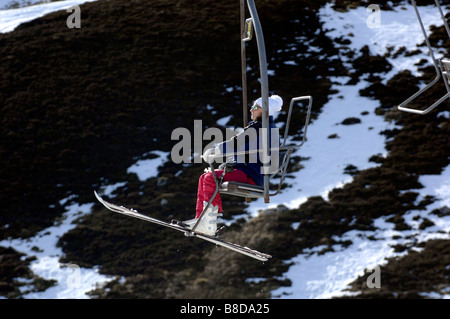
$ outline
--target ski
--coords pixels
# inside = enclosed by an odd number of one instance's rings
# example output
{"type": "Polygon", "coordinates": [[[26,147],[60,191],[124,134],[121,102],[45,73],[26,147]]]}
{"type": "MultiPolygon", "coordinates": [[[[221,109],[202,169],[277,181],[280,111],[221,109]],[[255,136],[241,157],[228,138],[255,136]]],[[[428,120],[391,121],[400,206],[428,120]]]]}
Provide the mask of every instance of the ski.
{"type": "Polygon", "coordinates": [[[225,241],[218,237],[211,236],[193,231],[188,228],[175,224],[170,223],[142,214],[135,210],[122,206],[117,205],[106,201],[95,191],[94,192],[95,196],[100,203],[108,209],[114,212],[156,224],[176,230],[182,232],[189,237],[196,237],[206,241],[210,242],[228,249],[250,257],[262,261],[266,261],[273,256],[239,245],[225,241]]]}
{"type": "Polygon", "coordinates": [[[209,236],[203,234],[195,233],[195,237],[197,237],[216,244],[234,251],[248,256],[256,259],[262,261],[266,261],[270,258],[272,257],[272,256],[252,249],[247,247],[245,247],[229,242],[224,241],[221,239],[217,237],[213,237],[209,236]]]}

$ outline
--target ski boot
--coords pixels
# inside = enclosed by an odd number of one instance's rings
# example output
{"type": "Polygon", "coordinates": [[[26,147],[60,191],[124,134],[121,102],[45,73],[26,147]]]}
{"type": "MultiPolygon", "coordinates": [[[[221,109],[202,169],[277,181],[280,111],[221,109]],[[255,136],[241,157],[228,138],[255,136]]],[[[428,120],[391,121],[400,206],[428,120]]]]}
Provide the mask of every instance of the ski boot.
{"type": "MultiPolygon", "coordinates": [[[[224,230],[225,226],[223,226],[218,229],[217,228],[218,217],[223,216],[223,214],[218,212],[219,207],[215,206],[210,206],[205,212],[202,217],[199,223],[195,228],[194,231],[200,233],[213,237],[217,237],[224,230]]],[[[192,230],[199,220],[198,218],[193,219],[184,221],[172,220],[171,223],[181,226],[187,229],[192,230]]],[[[208,202],[204,202],[204,206],[205,208],[208,202]]]]}
{"type": "Polygon", "coordinates": [[[219,207],[215,206],[211,206],[206,210],[197,226],[194,230],[199,233],[214,237],[216,236],[217,228],[218,217],[222,216],[223,214],[218,212],[219,207]]]}

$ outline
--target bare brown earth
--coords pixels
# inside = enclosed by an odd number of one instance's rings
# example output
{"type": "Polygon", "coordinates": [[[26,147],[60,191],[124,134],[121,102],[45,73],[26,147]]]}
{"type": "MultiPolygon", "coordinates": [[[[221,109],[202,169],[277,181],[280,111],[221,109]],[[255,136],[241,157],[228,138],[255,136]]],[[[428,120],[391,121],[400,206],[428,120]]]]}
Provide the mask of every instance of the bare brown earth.
{"type": "MultiPolygon", "coordinates": [[[[153,150],[170,151],[175,142],[170,139],[171,131],[178,127],[192,128],[194,119],[202,119],[205,127],[230,114],[234,115],[231,125],[242,125],[240,89],[229,92],[224,88],[240,86],[239,6],[238,1],[176,1],[102,0],[82,5],[82,29],[66,28],[67,12],[57,12],[23,25],[13,32],[0,35],[0,90],[1,112],[0,181],[2,209],[0,215],[0,238],[30,236],[52,224],[65,210],[58,202],[72,194],[79,203],[94,202],[93,191],[103,185],[127,181],[127,185],[119,189],[114,201],[133,204],[133,208],[161,219],[186,219],[193,215],[198,177],[205,167],[201,164],[179,165],[168,161],[155,178],[143,182],[125,171],[136,159],[153,150]],[[207,104],[214,106],[215,114],[207,110],[207,104]],[[158,183],[158,179],[165,178],[167,183],[158,183]]],[[[279,209],[248,222],[241,220],[229,228],[223,238],[274,254],[273,261],[261,263],[203,242],[184,238],[173,232],[107,212],[99,205],[59,242],[66,255],[64,261],[86,266],[101,265],[101,273],[125,276],[125,281],[113,281],[107,288],[93,291],[92,298],[269,298],[273,289],[291,284],[280,277],[291,266],[286,261],[308,248],[326,244],[324,252],[332,250],[338,236],[351,229],[374,230],[373,219],[394,214],[392,221],[400,231],[405,227],[402,215],[409,210],[425,208],[434,198],[416,203],[417,192],[407,190],[421,187],[417,177],[422,174],[438,174],[450,161],[450,120],[433,112],[425,118],[394,111],[394,106],[416,91],[419,81],[433,78],[433,69],[428,68],[422,80],[406,72],[400,73],[383,85],[380,76],[391,67],[384,57],[372,55],[363,47],[351,70],[344,68],[334,44],[326,35],[317,17],[317,9],[327,1],[270,0],[257,2],[265,34],[270,69],[275,70],[276,76],[270,78],[270,90],[282,96],[314,95],[314,119],[332,92],[329,76],[349,75],[354,83],[363,75],[370,74],[371,85],[360,92],[381,102],[376,113],[400,124],[402,129],[385,132],[389,154],[386,158],[374,155],[371,160],[381,165],[365,171],[350,166],[353,182],[331,192],[328,201],[314,196],[296,210],[279,209]],[[312,39],[321,52],[310,57],[303,57],[309,48],[295,39],[301,36],[312,39]],[[249,278],[268,278],[257,283],[245,280],[249,278]],[[297,61],[297,65],[282,64],[289,60],[297,61]],[[300,222],[300,228],[292,229],[293,222],[300,222]]],[[[400,260],[391,260],[383,269],[383,289],[366,291],[360,287],[364,279],[356,279],[353,288],[361,298],[421,298],[420,292],[435,292],[438,287],[450,286],[448,274],[448,241],[438,240],[425,244],[422,253],[412,251],[400,260]]],[[[1,271],[0,296],[21,297],[14,278],[20,276],[34,277],[27,267],[30,260],[20,263],[20,253],[5,248],[0,254],[1,271]],[[18,262],[18,269],[6,266],[18,262]]],[[[257,61],[254,47],[249,47],[250,83],[251,100],[259,96],[257,61]]],[[[247,205],[237,198],[227,198],[224,204],[227,218],[241,214],[247,205]]],[[[421,107],[443,95],[444,86],[435,86],[411,107],[421,107]]],[[[432,44],[445,37],[445,29],[435,29],[432,44]]],[[[291,169],[301,169],[301,158],[293,158],[291,169]]],[[[336,0],[336,8],[346,10],[349,3],[336,0]]],[[[302,123],[304,114],[297,114],[292,123],[302,123]]],[[[300,138],[301,132],[298,126],[292,133],[300,138]]],[[[347,124],[359,125],[352,117],[347,124]]],[[[413,247],[396,247],[406,251],[413,247]]],[[[437,214],[449,213],[443,208],[437,214]]]]}

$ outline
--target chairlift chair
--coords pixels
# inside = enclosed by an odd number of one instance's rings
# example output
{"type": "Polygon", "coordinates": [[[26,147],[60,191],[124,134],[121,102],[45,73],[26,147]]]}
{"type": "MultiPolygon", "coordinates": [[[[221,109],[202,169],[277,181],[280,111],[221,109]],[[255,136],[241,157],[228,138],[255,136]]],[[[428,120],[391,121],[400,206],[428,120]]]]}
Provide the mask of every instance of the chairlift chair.
{"type": "MultiPolygon", "coordinates": [[[[421,18],[416,4],[415,0],[411,0],[413,6],[419,23],[423,34],[424,35],[426,44],[429,50],[429,53],[436,71],[436,77],[428,84],[399,105],[397,106],[398,110],[422,115],[427,114],[447,99],[450,98],[450,59],[445,57],[440,59],[436,59],[434,55],[433,50],[431,46],[421,18]],[[423,110],[414,109],[406,107],[405,106],[413,100],[438,82],[442,76],[447,92],[446,94],[427,108],[423,110]]],[[[450,29],[449,27],[438,0],[435,0],[435,2],[446,30],[450,39],[450,29]]]]}

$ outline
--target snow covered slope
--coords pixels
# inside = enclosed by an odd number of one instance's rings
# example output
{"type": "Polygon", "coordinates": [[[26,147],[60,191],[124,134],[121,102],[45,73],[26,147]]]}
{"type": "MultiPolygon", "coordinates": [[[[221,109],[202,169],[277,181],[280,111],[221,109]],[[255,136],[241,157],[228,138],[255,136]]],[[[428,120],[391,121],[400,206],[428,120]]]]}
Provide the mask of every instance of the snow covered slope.
{"type": "MultiPolygon", "coordinates": [[[[351,180],[344,172],[344,168],[350,163],[360,169],[365,169],[375,165],[367,160],[373,155],[386,153],[384,146],[384,137],[378,133],[392,125],[373,113],[378,102],[359,96],[358,90],[368,85],[364,80],[355,85],[341,85],[346,79],[333,79],[336,88],[339,92],[323,109],[318,119],[308,129],[309,139],[307,144],[299,151],[299,155],[311,158],[302,164],[306,167],[297,173],[292,188],[272,200],[274,206],[282,204],[295,208],[309,196],[320,195],[325,198],[328,191],[351,180]],[[362,120],[361,124],[348,126],[336,125],[348,116],[359,116],[362,120]],[[327,139],[332,134],[338,134],[339,140],[327,139]],[[360,111],[368,110],[370,115],[360,116],[360,111]]],[[[351,239],[353,244],[348,247],[335,247],[336,252],[322,254],[317,254],[321,247],[296,257],[291,261],[295,263],[284,276],[294,283],[290,288],[282,288],[272,292],[273,298],[329,298],[342,295],[347,285],[366,270],[384,263],[387,258],[400,255],[394,252],[394,244],[405,243],[403,239],[394,240],[396,233],[393,223],[386,223],[389,216],[377,219],[375,226],[381,230],[373,233],[369,232],[349,231],[340,240],[351,239]],[[367,240],[371,236],[376,236],[377,241],[367,240]]],[[[373,54],[384,55],[389,47],[394,47],[394,52],[404,45],[410,50],[419,49],[423,53],[412,57],[399,57],[388,61],[395,67],[389,74],[382,75],[386,80],[401,70],[406,69],[418,75],[416,63],[423,58],[429,60],[426,47],[418,47],[424,40],[415,15],[412,6],[395,7],[393,11],[382,11],[380,28],[368,28],[366,23],[370,14],[362,7],[345,12],[335,12],[328,3],[320,12],[325,29],[330,30],[328,34],[333,38],[344,36],[351,39],[350,48],[356,53],[366,44],[373,54]]],[[[440,175],[429,175],[420,177],[420,183],[425,186],[420,192],[421,197],[418,202],[428,194],[440,199],[428,207],[426,211],[412,211],[408,213],[407,222],[412,228],[410,241],[422,242],[434,238],[449,238],[450,217],[442,218],[428,214],[434,209],[450,204],[450,166],[440,175]],[[432,219],[436,226],[421,231],[412,217],[420,215],[432,219]]],[[[433,24],[442,25],[438,12],[435,5],[419,8],[426,28],[433,24]]],[[[255,212],[264,207],[262,203],[251,206],[255,212]]]]}

